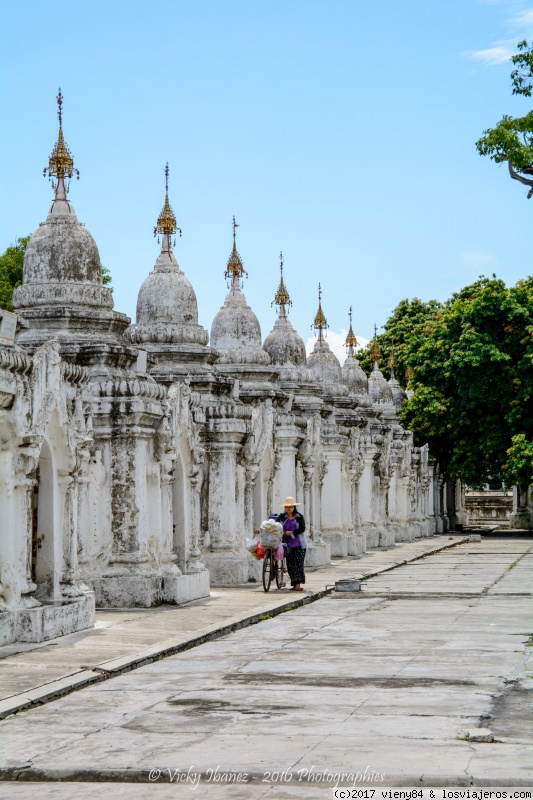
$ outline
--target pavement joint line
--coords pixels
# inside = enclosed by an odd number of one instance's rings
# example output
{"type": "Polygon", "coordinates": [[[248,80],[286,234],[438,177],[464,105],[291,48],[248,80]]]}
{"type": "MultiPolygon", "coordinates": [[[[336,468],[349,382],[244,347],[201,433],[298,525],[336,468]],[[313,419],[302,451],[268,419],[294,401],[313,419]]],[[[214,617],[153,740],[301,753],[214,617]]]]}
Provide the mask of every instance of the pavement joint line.
{"type": "MultiPolygon", "coordinates": [[[[85,768],[61,769],[36,768],[29,766],[0,767],[0,782],[17,782],[32,783],[36,782],[57,783],[133,783],[154,785],[149,776],[150,769],[127,768],[123,769],[89,769],[85,768]]],[[[487,787],[487,783],[483,776],[474,776],[465,772],[445,775],[436,775],[429,773],[386,775],[386,782],[378,784],[382,788],[396,787],[441,788],[454,788],[487,787]]],[[[531,780],[509,776],[498,777],[490,780],[490,789],[497,787],[531,788],[531,780]]],[[[264,773],[248,771],[246,782],[240,785],[255,785],[264,782],[264,773]]],[[[162,769],[158,780],[159,784],[172,783],[171,770],[162,769]]],[[[200,785],[211,782],[210,773],[199,770],[200,776],[200,785]]],[[[373,787],[371,783],[360,786],[373,787]]],[[[312,783],[308,779],[300,783],[312,783]]],[[[291,782],[284,785],[290,787],[291,782]]]]}
{"type": "MultiPolygon", "coordinates": [[[[514,593],[510,592],[486,595],[481,595],[475,592],[440,592],[427,592],[423,591],[417,592],[402,592],[398,591],[390,592],[383,590],[384,591],[368,592],[364,592],[364,598],[379,598],[395,600],[410,599],[419,599],[424,598],[430,600],[433,598],[439,599],[446,598],[483,598],[487,597],[491,599],[502,597],[532,597],[533,593],[529,592],[519,593],[514,593]]],[[[350,600],[357,596],[362,597],[361,592],[343,592],[339,596],[335,595],[335,599],[342,599],[342,595],[346,595],[350,600]]]]}
{"type": "Polygon", "coordinates": [[[502,580],[510,573],[512,569],[516,567],[521,561],[531,553],[531,548],[519,556],[519,558],[514,561],[503,574],[500,575],[491,585],[487,587],[483,590],[482,594],[486,595],[502,580]]]}
{"type": "MultiPolygon", "coordinates": [[[[272,606],[268,606],[250,614],[246,612],[240,617],[234,617],[224,624],[214,623],[213,627],[202,634],[184,639],[167,646],[154,645],[141,649],[133,656],[122,656],[71,674],[0,701],[0,719],[40,706],[83,688],[115,677],[166,658],[186,651],[234,632],[311,603],[330,595],[334,590],[334,586],[329,585],[303,596],[272,606]]],[[[468,542],[467,535],[408,559],[393,563],[364,574],[360,579],[366,580],[405,565],[468,542]]],[[[0,780],[17,780],[3,778],[0,770],[0,780]]],[[[367,596],[357,592],[358,597],[367,596]]]]}

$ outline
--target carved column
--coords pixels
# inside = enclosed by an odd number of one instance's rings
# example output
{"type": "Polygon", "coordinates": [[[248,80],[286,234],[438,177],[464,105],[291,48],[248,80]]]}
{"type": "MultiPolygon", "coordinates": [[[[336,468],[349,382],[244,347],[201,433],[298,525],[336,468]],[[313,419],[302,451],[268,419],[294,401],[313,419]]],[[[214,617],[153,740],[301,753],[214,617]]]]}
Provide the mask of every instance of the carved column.
{"type": "Polygon", "coordinates": [[[113,533],[112,561],[116,563],[135,564],[150,561],[143,530],[140,505],[146,505],[146,490],[145,471],[139,475],[140,463],[146,462],[146,455],[142,453],[144,442],[133,435],[114,435],[110,442],[112,454],[113,476],[111,494],[112,527],[113,533]]]}
{"type": "Polygon", "coordinates": [[[460,530],[466,525],[465,494],[464,485],[461,480],[457,479],[455,483],[455,506],[456,528],[460,530]]]}
{"type": "Polygon", "coordinates": [[[253,493],[259,467],[258,465],[249,465],[245,467],[244,507],[244,516],[245,530],[250,538],[252,534],[254,527],[253,493]]]}
{"type": "Polygon", "coordinates": [[[315,531],[314,512],[312,496],[312,486],[314,471],[314,465],[308,464],[303,465],[304,478],[303,493],[304,491],[303,502],[304,512],[308,534],[308,540],[315,541],[315,531]]]}
{"type": "Polygon", "coordinates": [[[375,468],[376,451],[372,444],[368,443],[362,447],[363,470],[360,481],[360,489],[359,493],[360,501],[360,506],[361,528],[365,531],[367,547],[377,547],[379,543],[379,531],[376,525],[376,512],[375,505],[376,501],[375,468]]]}
{"type": "Polygon", "coordinates": [[[201,563],[201,552],[199,544],[200,522],[200,498],[203,479],[203,470],[200,465],[194,464],[191,468],[189,474],[191,489],[191,537],[189,558],[187,562],[187,572],[196,572],[205,570],[205,566],[201,563]]]}
{"type": "Polygon", "coordinates": [[[450,528],[450,519],[448,513],[448,506],[447,502],[448,496],[447,482],[443,473],[439,477],[439,483],[440,503],[439,501],[442,524],[442,532],[447,532],[450,528]]]}
{"type": "Polygon", "coordinates": [[[513,509],[509,519],[509,528],[516,529],[528,530],[532,528],[533,524],[533,508],[531,508],[531,488],[513,486],[513,509]]]}
{"type": "Polygon", "coordinates": [[[213,584],[228,584],[243,583],[248,580],[251,558],[244,549],[244,543],[237,533],[237,499],[236,494],[237,458],[240,453],[247,429],[246,421],[240,417],[221,416],[223,412],[215,408],[209,410],[205,434],[205,445],[208,458],[208,522],[209,546],[203,557],[213,584]]]}
{"type": "Polygon", "coordinates": [[[74,583],[79,578],[78,557],[78,517],[77,513],[78,503],[78,483],[76,475],[72,475],[67,471],[58,471],[58,479],[60,495],[60,505],[59,512],[62,518],[59,528],[61,532],[61,544],[58,549],[62,563],[59,572],[62,595],[71,596],[80,592],[75,592],[74,583]]]}
{"type": "Polygon", "coordinates": [[[322,427],[322,447],[328,461],[327,473],[324,477],[321,501],[322,505],[322,536],[325,541],[330,544],[332,556],[345,557],[348,553],[348,539],[347,524],[343,514],[343,485],[346,479],[344,471],[344,456],[348,443],[348,439],[343,430],[336,423],[327,421],[322,427]]]}
{"type": "MultiPolygon", "coordinates": [[[[281,512],[283,500],[287,495],[296,495],[296,460],[297,446],[303,435],[290,418],[282,419],[276,427],[275,433],[276,441],[276,449],[278,457],[278,468],[274,483],[273,503],[272,510],[281,512]]],[[[302,498],[296,498],[300,503],[302,498]]]]}
{"type": "Polygon", "coordinates": [[[174,478],[173,473],[176,456],[175,451],[169,446],[164,448],[160,456],[160,480],[161,502],[161,560],[162,564],[166,565],[165,569],[175,575],[181,574],[181,571],[175,562],[177,561],[177,555],[173,550],[173,500],[172,495],[174,478]]]}
{"type": "MultiPolygon", "coordinates": [[[[242,544],[236,537],[236,506],[235,501],[236,479],[236,460],[240,447],[240,442],[232,441],[229,434],[227,438],[211,441],[208,446],[209,462],[209,504],[208,519],[210,546],[213,551],[220,550],[227,550],[242,555],[242,544]]],[[[238,432],[239,439],[241,434],[238,432]]]]}

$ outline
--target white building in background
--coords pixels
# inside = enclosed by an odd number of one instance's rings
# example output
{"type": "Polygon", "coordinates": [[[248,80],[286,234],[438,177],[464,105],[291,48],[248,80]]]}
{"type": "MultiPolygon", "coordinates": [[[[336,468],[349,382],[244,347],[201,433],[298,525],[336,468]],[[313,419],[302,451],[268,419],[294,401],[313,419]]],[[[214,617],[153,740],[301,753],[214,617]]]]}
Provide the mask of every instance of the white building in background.
{"type": "Polygon", "coordinates": [[[15,336],[4,336],[0,352],[0,598],[1,642],[43,640],[93,626],[95,604],[104,607],[148,607],[163,603],[181,603],[208,595],[210,584],[238,584],[258,577],[258,564],[245,549],[245,538],[290,494],[300,497],[308,528],[307,566],[325,565],[333,557],[363,554],[366,550],[441,532],[448,527],[445,486],[426,448],[413,447],[412,433],[402,428],[396,413],[406,395],[393,376],[387,383],[379,368],[379,349],[374,342],[374,369],[369,380],[357,363],[351,319],[345,365],[341,366],[325,340],[327,324],[319,295],[314,352],[306,359],[304,343],[286,316],[290,300],[282,275],[275,299],[280,315],[263,343],[258,320],[242,292],[243,265],[237,250],[234,224],[232,249],[225,273],[231,287],[209,333],[199,325],[195,291],[173,255],[171,240],[177,228],[167,193],[155,230],[162,238],[161,253],[139,291],[136,323],[113,309],[112,293],[103,285],[98,248],[67,198],[66,182],[76,171],[63,137],[59,94],[60,128],[47,172],[55,179],[55,198],[47,217],[30,239],[25,255],[23,284],[14,293],[13,304],[18,316],[15,336]]]}

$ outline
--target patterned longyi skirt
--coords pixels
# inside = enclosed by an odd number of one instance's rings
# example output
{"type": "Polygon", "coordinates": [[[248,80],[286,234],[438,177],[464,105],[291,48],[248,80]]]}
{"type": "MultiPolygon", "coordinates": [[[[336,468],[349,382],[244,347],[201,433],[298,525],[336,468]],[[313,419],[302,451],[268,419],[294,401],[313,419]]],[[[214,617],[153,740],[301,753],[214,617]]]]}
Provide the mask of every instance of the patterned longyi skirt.
{"type": "Polygon", "coordinates": [[[286,556],[287,567],[292,586],[299,584],[305,583],[304,563],[306,550],[299,546],[298,547],[290,548],[286,556]]]}

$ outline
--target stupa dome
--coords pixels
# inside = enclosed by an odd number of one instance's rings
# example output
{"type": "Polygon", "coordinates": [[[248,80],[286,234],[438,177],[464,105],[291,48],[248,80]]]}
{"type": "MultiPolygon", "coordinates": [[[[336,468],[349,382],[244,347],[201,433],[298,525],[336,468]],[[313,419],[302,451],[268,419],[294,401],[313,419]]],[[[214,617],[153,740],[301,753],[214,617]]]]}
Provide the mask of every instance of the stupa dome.
{"type": "MultiPolygon", "coordinates": [[[[322,384],[338,384],[342,382],[342,372],[340,363],[336,356],[332,353],[328,344],[325,340],[319,340],[315,343],[313,351],[309,356],[307,360],[308,366],[315,380],[322,384]]],[[[343,387],[344,393],[346,393],[345,387],[343,387]]]]}
{"type": "Polygon", "coordinates": [[[368,390],[373,402],[379,404],[393,404],[393,393],[389,384],[385,379],[376,362],[373,370],[368,379],[368,390]]]}
{"type": "Polygon", "coordinates": [[[74,168],[74,160],[64,139],[62,127],[62,95],[59,91],[58,98],[59,134],[44,174],[54,179],[55,198],[47,217],[31,237],[26,247],[23,271],[23,284],[14,291],[13,304],[15,308],[28,308],[45,305],[85,305],[112,308],[113,302],[110,290],[102,285],[102,270],[97,245],[88,230],[77,218],[74,208],[67,198],[68,181],[79,172],[74,168]]]}
{"type": "Polygon", "coordinates": [[[377,338],[377,329],[375,325],[374,337],[370,353],[372,359],[374,364],[373,369],[368,379],[368,390],[373,403],[378,404],[382,404],[393,405],[393,397],[392,390],[379,368],[379,362],[382,356],[381,350],[377,338]]]}
{"type": "Polygon", "coordinates": [[[368,394],[368,379],[365,373],[354,356],[348,355],[342,368],[342,379],[348,388],[350,394],[360,395],[361,394],[368,394]]]}
{"type": "Polygon", "coordinates": [[[304,382],[310,382],[314,379],[307,365],[305,346],[303,340],[293,327],[287,316],[287,307],[292,305],[289,295],[284,283],[283,274],[283,257],[280,252],[280,266],[281,276],[280,283],[273,302],[279,309],[279,316],[275,323],[273,328],[264,341],[263,348],[269,355],[272,363],[276,368],[281,380],[304,382]]]}
{"type": "Polygon", "coordinates": [[[137,343],[148,342],[163,342],[207,344],[208,338],[207,331],[198,324],[198,309],[196,295],[190,282],[179,266],[173,254],[162,252],[157,260],[153,270],[142,283],[138,295],[136,317],[136,324],[131,327],[129,333],[131,339],[137,343]]]}
{"type": "Polygon", "coordinates": [[[238,225],[233,220],[233,247],[227,265],[225,277],[231,281],[231,288],[226,296],[224,304],[214,318],[211,329],[210,345],[219,352],[219,364],[233,364],[266,365],[270,364],[270,357],[262,348],[262,339],[260,325],[257,317],[247,302],[241,288],[242,277],[245,273],[241,259],[236,249],[235,230],[238,225]]]}
{"type": "Polygon", "coordinates": [[[166,191],[164,204],[153,233],[162,235],[162,249],[152,271],[142,283],[138,295],[136,317],[136,324],[131,327],[128,333],[131,340],[137,343],[207,344],[208,338],[207,330],[198,325],[198,309],[196,295],[190,282],[180,267],[172,251],[171,239],[178,229],[175,216],[169,202],[168,191],[169,163],[165,166],[166,191]]]}
{"type": "Polygon", "coordinates": [[[70,203],[54,203],[46,220],[31,237],[26,248],[24,260],[23,280],[25,284],[36,283],[48,283],[52,281],[72,281],[102,285],[102,276],[99,252],[95,241],[83,224],[79,222],[70,203]]]}
{"type": "Polygon", "coordinates": [[[307,363],[309,368],[315,380],[321,384],[329,386],[331,391],[336,394],[345,395],[348,393],[346,388],[342,383],[342,372],[340,363],[336,356],[332,353],[328,344],[325,340],[325,332],[328,328],[328,324],[321,305],[321,285],[319,284],[318,289],[319,301],[318,310],[314,320],[313,326],[318,334],[318,338],[314,346],[313,352],[308,356],[307,363]]]}
{"type": "Polygon", "coordinates": [[[211,329],[210,345],[220,353],[219,363],[248,364],[261,364],[266,365],[270,363],[270,356],[262,348],[262,339],[260,325],[257,317],[247,302],[245,296],[238,285],[231,288],[226,297],[224,304],[214,318],[211,329]]]}
{"type": "Polygon", "coordinates": [[[350,325],[345,344],[347,351],[347,357],[342,368],[342,378],[347,387],[351,395],[364,395],[368,394],[368,378],[360,366],[355,356],[355,349],[357,346],[357,340],[354,334],[352,324],[352,308],[350,305],[349,314],[350,325]]]}
{"type": "Polygon", "coordinates": [[[196,296],[193,288],[189,280],[179,268],[173,256],[174,265],[161,266],[162,257],[160,255],[154,269],[143,282],[138,293],[136,320],[138,324],[161,322],[159,323],[197,324],[198,318],[198,312],[196,296]]]}
{"type": "Polygon", "coordinates": [[[393,403],[396,409],[399,409],[407,398],[408,397],[406,392],[401,386],[395,376],[393,370],[391,377],[388,382],[392,392],[393,398],[393,403]]]}
{"type": "Polygon", "coordinates": [[[279,317],[276,321],[273,328],[264,341],[263,348],[270,356],[272,364],[283,366],[285,365],[296,366],[306,366],[306,359],[305,344],[288,319],[279,317]]]}

